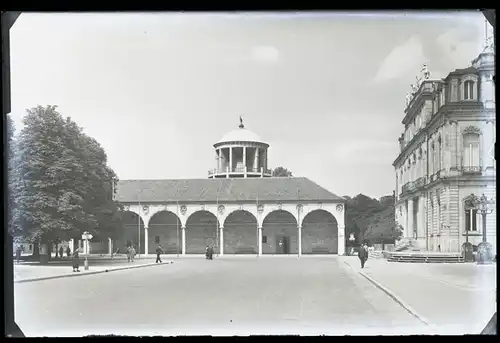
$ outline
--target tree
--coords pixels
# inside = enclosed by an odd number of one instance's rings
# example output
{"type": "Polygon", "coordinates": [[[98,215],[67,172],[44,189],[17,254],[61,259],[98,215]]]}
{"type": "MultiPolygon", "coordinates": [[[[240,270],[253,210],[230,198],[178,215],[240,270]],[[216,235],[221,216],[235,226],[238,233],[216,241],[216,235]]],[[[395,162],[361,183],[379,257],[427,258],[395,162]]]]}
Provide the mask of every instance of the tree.
{"type": "Polygon", "coordinates": [[[293,177],[292,172],[285,168],[281,166],[279,166],[272,171],[272,176],[275,177],[293,177]]]}
{"type": "MultiPolygon", "coordinates": [[[[7,139],[6,143],[7,159],[7,163],[8,185],[12,184],[14,176],[14,168],[13,164],[14,160],[14,154],[15,144],[14,135],[15,129],[14,124],[12,118],[8,115],[6,115],[6,135],[7,139]]],[[[7,213],[8,224],[8,228],[12,231],[12,220],[13,210],[15,206],[15,197],[13,196],[13,192],[8,189],[10,187],[7,187],[8,196],[7,213]]]]}
{"type": "Polygon", "coordinates": [[[114,172],[106,165],[107,159],[105,152],[97,142],[83,133],[81,128],[69,118],[64,119],[56,110],[56,106],[38,106],[27,111],[24,121],[25,126],[18,136],[14,161],[15,171],[11,186],[16,202],[13,218],[12,233],[33,244],[40,243],[46,248],[56,242],[80,238],[82,232],[89,231],[95,236],[103,235],[114,232],[114,226],[119,220],[119,206],[113,199],[112,190],[116,188],[117,178],[114,172]]]}

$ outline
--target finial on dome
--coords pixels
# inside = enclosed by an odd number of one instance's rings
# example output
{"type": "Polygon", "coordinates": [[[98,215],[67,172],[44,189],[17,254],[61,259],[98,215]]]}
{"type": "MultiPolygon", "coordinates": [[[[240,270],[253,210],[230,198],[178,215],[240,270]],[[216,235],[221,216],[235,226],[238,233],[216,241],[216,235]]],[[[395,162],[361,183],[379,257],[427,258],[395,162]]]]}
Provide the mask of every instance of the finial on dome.
{"type": "Polygon", "coordinates": [[[240,119],[240,123],[239,128],[242,129],[244,128],[243,120],[241,116],[238,118],[240,119]]]}

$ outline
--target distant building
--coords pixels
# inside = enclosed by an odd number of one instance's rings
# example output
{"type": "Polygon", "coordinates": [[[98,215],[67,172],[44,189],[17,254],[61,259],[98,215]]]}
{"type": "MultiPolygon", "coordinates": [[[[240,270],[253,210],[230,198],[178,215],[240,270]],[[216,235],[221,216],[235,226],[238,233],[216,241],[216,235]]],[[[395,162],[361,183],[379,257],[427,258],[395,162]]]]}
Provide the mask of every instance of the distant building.
{"type": "Polygon", "coordinates": [[[268,145],[254,133],[245,129],[242,122],[238,128],[227,134],[214,145],[216,155],[215,168],[209,171],[208,179],[150,180],[123,180],[118,183],[116,199],[126,207],[124,235],[113,243],[113,250],[122,249],[131,244],[139,248],[141,253],[152,253],[159,243],[170,254],[204,254],[206,245],[213,245],[220,254],[343,254],[345,248],[344,199],[330,192],[306,178],[300,177],[274,178],[268,168],[268,145]]]}
{"type": "MultiPolygon", "coordinates": [[[[496,198],[496,167],[493,150],[496,139],[495,126],[495,86],[493,79],[495,65],[493,45],[489,43],[482,53],[473,61],[470,67],[453,71],[446,78],[437,80],[431,79],[427,70],[425,77],[415,89],[413,96],[408,96],[403,122],[405,129],[399,140],[400,152],[393,164],[396,175],[396,193],[395,218],[404,228],[404,237],[413,240],[420,250],[451,252],[462,252],[462,246],[467,240],[475,246],[482,241],[482,219],[477,210],[471,209],[466,205],[484,195],[491,200],[496,198]]],[[[492,244],[496,254],[496,212],[487,216],[486,234],[488,242],[492,244]]]]}

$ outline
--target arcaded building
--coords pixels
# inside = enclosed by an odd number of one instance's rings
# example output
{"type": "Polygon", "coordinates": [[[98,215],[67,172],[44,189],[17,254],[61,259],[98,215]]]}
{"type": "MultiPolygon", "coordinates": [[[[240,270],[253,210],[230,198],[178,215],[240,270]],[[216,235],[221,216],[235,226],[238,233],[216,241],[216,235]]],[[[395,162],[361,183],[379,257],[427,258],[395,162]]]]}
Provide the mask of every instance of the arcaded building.
{"type": "Polygon", "coordinates": [[[495,60],[493,45],[489,44],[468,68],[453,70],[445,79],[432,79],[425,65],[423,78],[416,84],[407,98],[407,104],[403,121],[404,131],[399,140],[400,152],[393,164],[395,171],[396,200],[395,213],[396,220],[404,227],[404,237],[411,239],[420,250],[448,252],[461,252],[463,244],[467,241],[476,246],[485,238],[491,243],[496,255],[496,211],[486,216],[486,231],[484,235],[481,212],[469,205],[476,203],[484,193],[490,204],[490,208],[497,209],[492,203],[496,200],[496,166],[493,149],[496,140],[495,123],[495,85],[493,79],[495,60]]]}
{"type": "Polygon", "coordinates": [[[214,167],[208,171],[208,178],[167,180],[123,180],[118,183],[116,199],[124,205],[126,214],[122,237],[112,243],[112,250],[121,249],[132,243],[143,254],[152,254],[159,244],[167,254],[203,254],[207,245],[213,245],[220,255],[239,254],[343,254],[345,248],[344,199],[323,188],[305,177],[273,177],[268,166],[268,144],[241,123],[239,127],[225,135],[214,145],[215,153],[214,167]]]}

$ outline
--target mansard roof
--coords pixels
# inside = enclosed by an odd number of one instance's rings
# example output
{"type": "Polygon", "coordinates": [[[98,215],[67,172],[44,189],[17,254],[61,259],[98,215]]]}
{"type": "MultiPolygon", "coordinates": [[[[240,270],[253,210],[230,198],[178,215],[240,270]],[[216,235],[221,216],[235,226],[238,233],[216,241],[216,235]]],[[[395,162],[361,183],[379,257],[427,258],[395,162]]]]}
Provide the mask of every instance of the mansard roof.
{"type": "Polygon", "coordinates": [[[116,200],[124,203],[147,202],[175,203],[206,202],[256,202],[258,197],[259,202],[276,202],[299,201],[324,202],[345,202],[344,198],[330,192],[307,178],[301,177],[275,177],[271,178],[235,178],[213,179],[181,179],[159,180],[123,180],[118,182],[116,200]]]}

